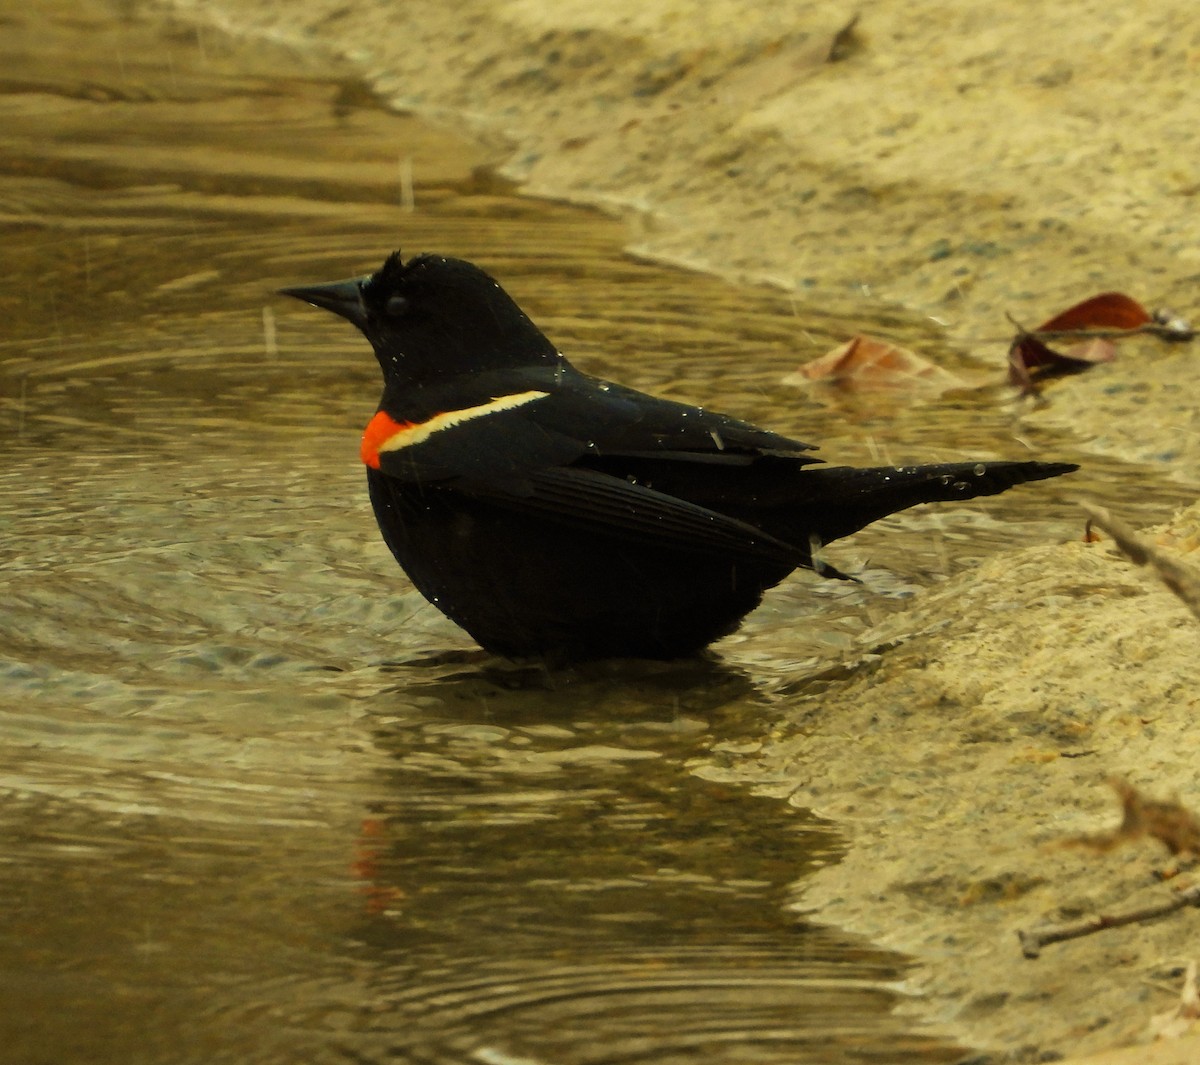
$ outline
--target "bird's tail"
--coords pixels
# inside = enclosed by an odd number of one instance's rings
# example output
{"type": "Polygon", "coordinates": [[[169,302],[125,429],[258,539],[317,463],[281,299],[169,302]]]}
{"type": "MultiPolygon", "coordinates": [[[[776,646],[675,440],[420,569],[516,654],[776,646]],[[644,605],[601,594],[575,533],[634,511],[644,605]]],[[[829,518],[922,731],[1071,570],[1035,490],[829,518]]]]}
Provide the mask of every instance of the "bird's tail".
{"type": "Polygon", "coordinates": [[[828,543],[853,533],[881,518],[922,503],[962,500],[998,494],[1025,482],[1050,478],[1075,471],[1079,466],[1069,463],[1015,462],[1000,461],[892,467],[850,468],[846,467],[808,467],[805,472],[805,520],[821,543],[828,543]]]}

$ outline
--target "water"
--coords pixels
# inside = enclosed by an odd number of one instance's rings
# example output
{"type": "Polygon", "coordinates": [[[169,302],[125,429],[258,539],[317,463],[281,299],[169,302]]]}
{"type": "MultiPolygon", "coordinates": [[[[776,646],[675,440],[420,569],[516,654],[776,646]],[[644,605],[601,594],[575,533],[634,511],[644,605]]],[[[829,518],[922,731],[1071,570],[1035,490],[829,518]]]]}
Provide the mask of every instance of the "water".
{"type": "MultiPolygon", "coordinates": [[[[791,883],[839,852],[831,829],[780,802],[702,780],[695,767],[751,747],[784,711],[775,693],[828,665],[857,630],[923,583],[1015,541],[1060,533],[1068,508],[1053,485],[994,507],[900,517],[858,538],[841,560],[866,560],[867,588],[797,579],[778,591],[715,661],[664,666],[620,664],[549,676],[492,661],[408,589],[376,534],[355,455],[380,387],[371,354],[349,326],[271,295],[278,286],[371,270],[396,244],[481,260],[586,369],[681,398],[705,401],[825,443],[840,461],[936,459],[1012,448],[1010,414],[990,396],[961,396],[897,414],[897,406],[780,389],[778,379],[849,328],[826,310],[625,259],[617,222],[558,206],[520,201],[488,176],[486,151],[384,110],[346,70],[186,27],[163,27],[97,0],[79,4],[5,5],[0,113],[0,313],[0,575],[0,784],[3,802],[0,1059],[15,1062],[616,1062],[934,1062],[957,1056],[893,1015],[905,962],[785,911],[791,883]]],[[[897,318],[875,325],[928,347],[938,338],[922,324],[897,318]]],[[[1145,506],[1168,508],[1172,489],[1149,484],[1145,506]]]]}

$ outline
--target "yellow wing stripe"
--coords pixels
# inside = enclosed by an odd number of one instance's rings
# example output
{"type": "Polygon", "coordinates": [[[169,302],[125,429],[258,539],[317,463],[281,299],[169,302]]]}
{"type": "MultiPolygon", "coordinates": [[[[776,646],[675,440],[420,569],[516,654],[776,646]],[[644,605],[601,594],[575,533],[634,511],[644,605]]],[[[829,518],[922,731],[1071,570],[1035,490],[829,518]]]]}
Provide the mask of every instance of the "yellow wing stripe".
{"type": "Polygon", "coordinates": [[[404,425],[376,446],[379,453],[393,452],[422,443],[438,432],[484,416],[516,408],[545,397],[551,393],[543,391],[531,390],[524,392],[492,398],[489,402],[457,410],[441,412],[420,423],[404,425]]]}

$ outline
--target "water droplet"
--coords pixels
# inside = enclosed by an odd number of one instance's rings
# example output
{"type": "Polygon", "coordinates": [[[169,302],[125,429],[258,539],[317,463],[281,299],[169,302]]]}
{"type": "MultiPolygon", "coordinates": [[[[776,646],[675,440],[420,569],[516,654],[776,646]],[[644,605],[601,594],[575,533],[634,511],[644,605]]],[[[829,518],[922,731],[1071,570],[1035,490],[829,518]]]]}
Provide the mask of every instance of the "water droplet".
{"type": "Polygon", "coordinates": [[[953,476],[949,474],[943,474],[938,478],[939,482],[943,485],[950,485],[953,480],[953,476]]]}
{"type": "Polygon", "coordinates": [[[977,463],[973,469],[974,476],[980,477],[984,476],[988,470],[984,463],[977,463]]]}
{"type": "Polygon", "coordinates": [[[953,487],[955,491],[965,493],[971,490],[970,486],[967,482],[959,481],[954,483],[953,487]]]}

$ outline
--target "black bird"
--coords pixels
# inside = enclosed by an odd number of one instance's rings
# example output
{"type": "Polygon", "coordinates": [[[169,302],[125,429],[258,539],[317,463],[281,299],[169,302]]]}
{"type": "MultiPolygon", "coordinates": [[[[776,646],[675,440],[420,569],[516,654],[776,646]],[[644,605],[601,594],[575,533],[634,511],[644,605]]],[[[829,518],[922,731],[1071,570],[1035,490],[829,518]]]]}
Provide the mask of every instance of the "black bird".
{"type": "Polygon", "coordinates": [[[1052,477],[1078,468],[1066,463],[1000,462],[869,468],[829,467],[811,455],[812,446],[702,408],[661,399],[578,372],[490,276],[469,262],[429,254],[403,261],[397,251],[373,275],[281,291],[354,322],[371,343],[386,381],[381,401],[361,440],[371,502],[385,541],[420,593],[486,649],[510,657],[542,656],[558,662],[621,656],[666,659],[691,655],[734,630],[768,590],[800,566],[843,577],[813,557],[815,549],[914,504],[997,494],[1021,482],[1052,477]]]}

